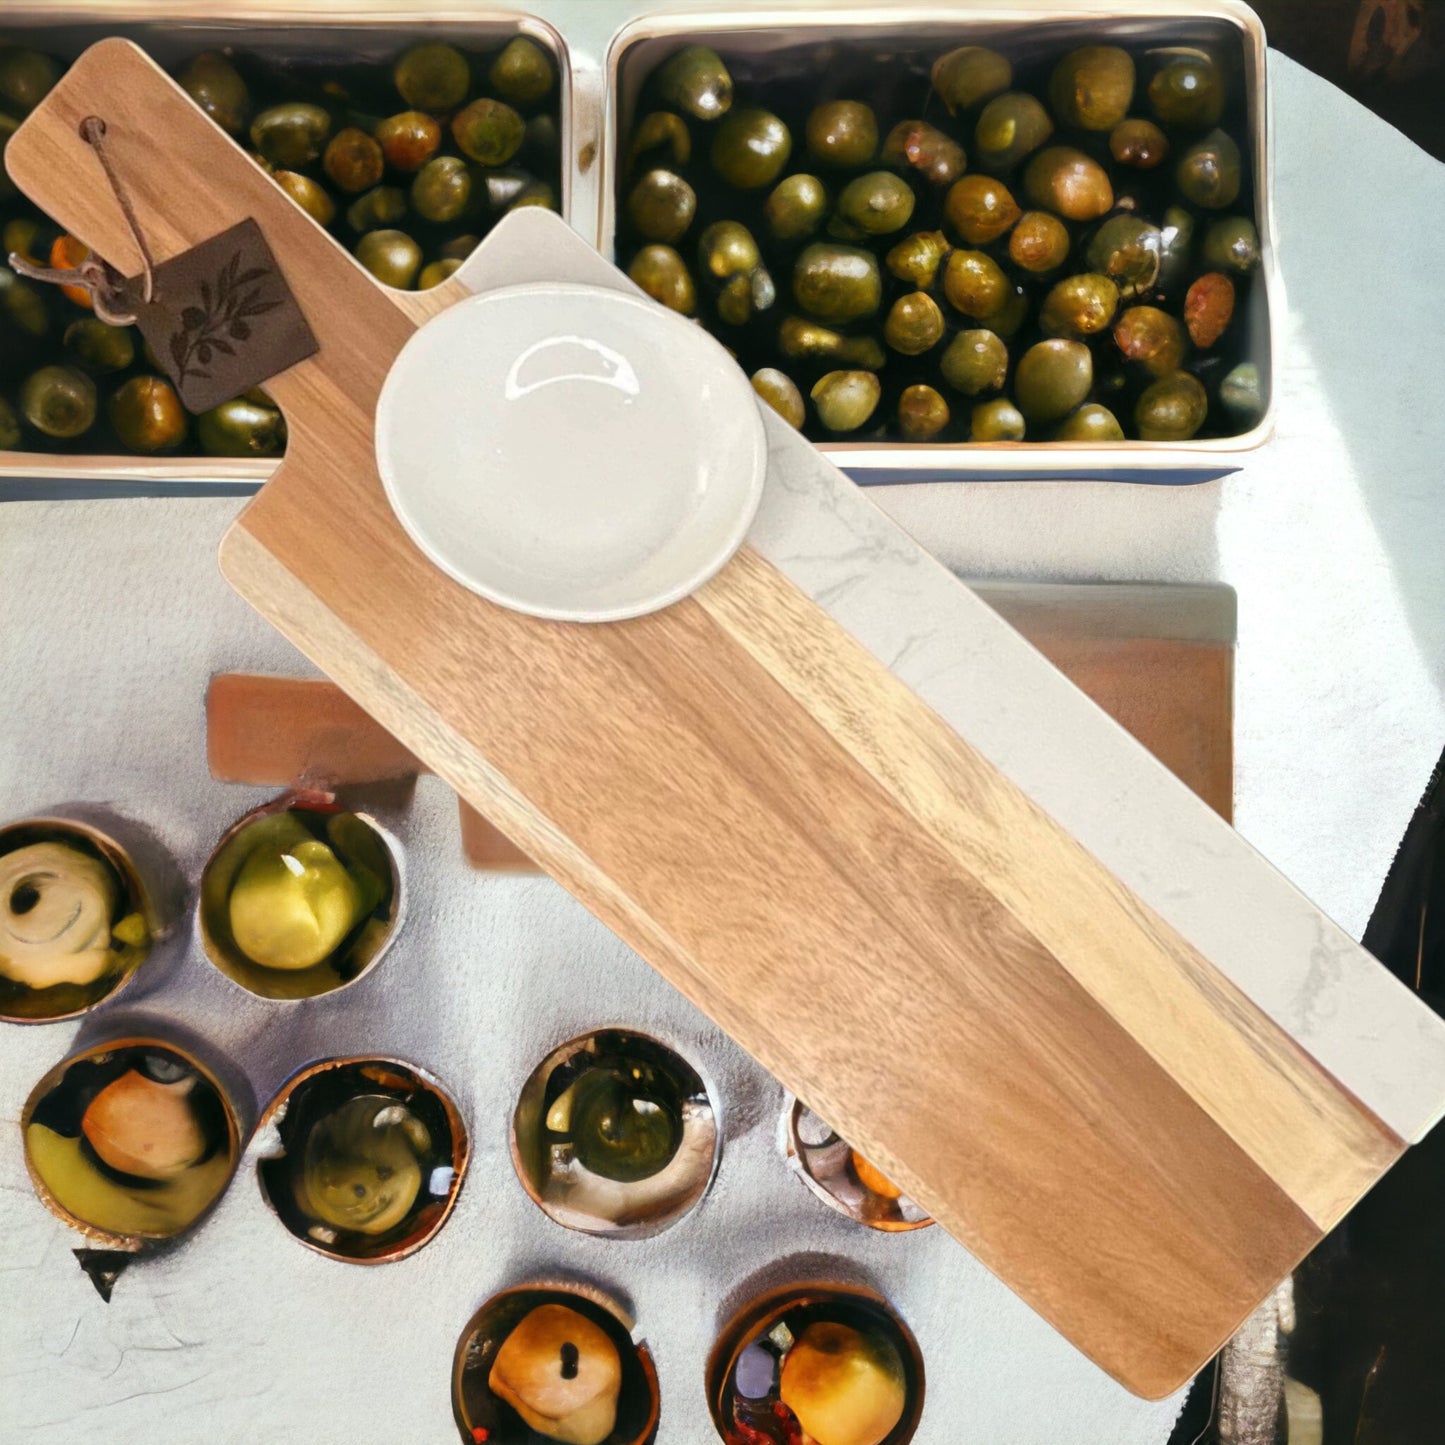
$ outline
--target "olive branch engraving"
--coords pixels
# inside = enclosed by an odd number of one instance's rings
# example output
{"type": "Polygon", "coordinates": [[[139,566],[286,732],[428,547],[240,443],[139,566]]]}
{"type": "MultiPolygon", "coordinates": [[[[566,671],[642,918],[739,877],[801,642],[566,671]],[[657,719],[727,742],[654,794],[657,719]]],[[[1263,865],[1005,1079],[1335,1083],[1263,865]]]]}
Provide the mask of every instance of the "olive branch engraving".
{"type": "Polygon", "coordinates": [[[210,380],[207,367],[215,355],[234,356],[234,342],[246,342],[253,332],[249,321],[282,305],[281,299],[264,300],[261,287],[255,284],[273,273],[265,266],[240,271],[241,251],[236,251],[215,279],[214,288],[203,280],[200,284],[201,306],[186,306],[181,313],[181,329],[173,334],[170,343],[171,356],[178,369],[178,385],[190,379],[210,380]]]}

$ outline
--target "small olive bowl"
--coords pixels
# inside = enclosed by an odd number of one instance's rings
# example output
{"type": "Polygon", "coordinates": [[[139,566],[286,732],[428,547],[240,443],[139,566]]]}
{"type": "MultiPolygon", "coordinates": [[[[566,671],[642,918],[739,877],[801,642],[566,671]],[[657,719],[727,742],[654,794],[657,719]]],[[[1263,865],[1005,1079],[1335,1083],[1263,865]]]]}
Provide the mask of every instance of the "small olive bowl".
{"type": "Polygon", "coordinates": [[[273,1000],[301,1000],[335,992],[358,981],[380,962],[399,930],[404,917],[404,885],[399,843],[372,818],[344,809],[330,792],[293,791],[246,814],[226,831],[203,869],[197,913],[199,933],[206,956],[219,971],[253,994],[273,1000]],[[287,909],[313,931],[303,939],[314,951],[298,952],[295,930],[285,932],[287,909]],[[274,949],[270,962],[259,962],[236,938],[241,922],[249,931],[242,936],[252,951],[274,949]]]}
{"type": "MultiPolygon", "coordinates": [[[[617,1352],[620,1372],[614,1424],[600,1445],[651,1445],[657,1435],[661,1399],[656,1368],[647,1345],[634,1339],[634,1323],[621,1307],[600,1290],[575,1282],[539,1282],[510,1287],[491,1297],[472,1317],[458,1340],[453,1363],[453,1409],[461,1440],[468,1445],[484,1440],[490,1445],[532,1445],[543,1437],[534,1431],[513,1405],[500,1397],[489,1383],[500,1351],[520,1325],[543,1306],[562,1307],[579,1315],[606,1336],[617,1352]]],[[[574,1373],[579,1363],[574,1345],[571,1365],[574,1373]]]]}
{"type": "Polygon", "coordinates": [[[458,1107],[437,1079],[414,1065],[390,1058],[338,1057],[312,1064],[293,1075],[263,1112],[253,1143],[262,1197],[291,1235],[307,1247],[336,1260],[365,1264],[397,1261],[417,1252],[439,1232],[455,1207],[469,1160],[469,1136],[458,1107]]]}

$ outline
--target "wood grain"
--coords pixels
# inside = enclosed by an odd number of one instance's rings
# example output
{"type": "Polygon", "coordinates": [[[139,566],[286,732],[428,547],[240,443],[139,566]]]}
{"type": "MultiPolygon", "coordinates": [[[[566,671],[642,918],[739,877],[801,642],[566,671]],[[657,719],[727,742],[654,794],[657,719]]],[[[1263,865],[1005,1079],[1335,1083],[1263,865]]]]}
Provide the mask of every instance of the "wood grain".
{"type": "Polygon", "coordinates": [[[800,591],[747,548],[697,595],[655,615],[599,628],[542,622],[498,609],[446,579],[406,540],[384,501],[371,453],[372,412],[382,377],[415,323],[273,187],[134,48],[109,41],[88,53],[9,143],[12,173],[38,202],[111,260],[128,260],[124,232],[75,131],[82,116],[103,105],[121,172],[145,177],[140,207],[164,257],[252,212],[261,222],[322,343],[320,353],[274,382],[295,440],[284,465],[226,537],[221,562],[230,581],[381,724],[555,876],[1095,1360],[1138,1393],[1157,1397],[1180,1385],[1401,1149],[1401,1142],[1191,948],[800,591]]]}

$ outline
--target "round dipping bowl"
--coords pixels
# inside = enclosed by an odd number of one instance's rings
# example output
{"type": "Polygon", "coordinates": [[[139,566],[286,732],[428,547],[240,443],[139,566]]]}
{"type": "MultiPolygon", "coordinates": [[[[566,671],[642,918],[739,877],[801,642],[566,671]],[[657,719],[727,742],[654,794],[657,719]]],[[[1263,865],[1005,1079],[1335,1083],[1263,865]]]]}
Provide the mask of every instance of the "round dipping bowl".
{"type": "Polygon", "coordinates": [[[835,1284],[805,1284],[773,1290],[742,1308],[723,1329],[707,1360],[706,1395],[713,1422],[722,1440],[786,1445],[800,1424],[829,1445],[908,1445],[922,1416],[925,1391],[924,1363],[913,1333],[880,1294],[860,1287],[835,1284]],[[781,1405],[783,1397],[795,1403],[797,1414],[781,1405]]]}
{"type": "Polygon", "coordinates": [[[453,1408],[461,1439],[467,1445],[536,1445],[545,1438],[586,1440],[593,1445],[648,1445],[656,1439],[660,1406],[657,1373],[647,1345],[633,1341],[633,1321],[605,1294],[579,1284],[538,1284],[513,1287],[490,1298],[472,1318],[459,1339],[453,1364],[453,1408]],[[549,1433],[536,1432],[522,1412],[541,1406],[548,1411],[549,1433]],[[577,1385],[572,1396],[553,1394],[569,1383],[577,1385]],[[552,1433],[568,1426],[569,1434],[552,1433]]]}
{"type": "Polygon", "coordinates": [[[520,1181],[534,1202],[555,1222],[583,1233],[637,1239],[661,1232],[700,1203],[715,1173],[721,1144],[717,1115],[701,1075],[674,1050],[648,1036],[620,1029],[604,1029],[574,1039],[551,1052],[529,1076],[512,1119],[512,1157],[520,1181]]]}
{"type": "Polygon", "coordinates": [[[25,1159],[37,1196],[62,1221],[111,1249],[135,1251],[179,1236],[195,1226],[225,1191],[240,1154],[240,1129],[235,1109],[215,1075],[179,1047],[151,1038],[131,1037],[79,1051],[46,1074],[31,1093],[20,1118],[25,1159]]]}
{"type": "Polygon", "coordinates": [[[0,1020],[25,1023],[58,1021],[83,1015],[122,990],[148,956],[153,941],[162,930],[162,921],[128,852],[115,839],[87,824],[58,817],[39,817],[0,827],[0,1020]]]}
{"type": "Polygon", "coordinates": [[[256,1136],[258,1178],[263,1198],[292,1236],[311,1249],[335,1259],[366,1264],[396,1261],[418,1251],[440,1231],[456,1203],[469,1159],[468,1133],[454,1101],[435,1078],[413,1065],[389,1058],[330,1058],[294,1074],[263,1113],[256,1136]]]}
{"type": "Polygon", "coordinates": [[[401,924],[405,905],[399,844],[369,816],[344,810],[329,793],[290,793],[247,814],[228,829],[202,871],[197,924],[206,956],[220,971],[253,994],[273,1000],[299,1000],[331,993],[356,982],[380,962],[401,924]]]}

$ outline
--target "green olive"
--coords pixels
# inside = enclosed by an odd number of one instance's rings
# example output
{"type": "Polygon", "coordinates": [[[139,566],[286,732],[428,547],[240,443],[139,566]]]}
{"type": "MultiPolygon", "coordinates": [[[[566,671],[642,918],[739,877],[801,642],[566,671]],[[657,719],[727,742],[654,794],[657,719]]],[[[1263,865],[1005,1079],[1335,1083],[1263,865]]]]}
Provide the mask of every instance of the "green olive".
{"type": "Polygon", "coordinates": [[[1006,304],[1010,290],[1008,280],[993,258],[978,250],[955,250],[949,254],[944,268],[943,285],[945,296],[956,310],[977,320],[987,320],[1006,304]]]}
{"type": "Polygon", "coordinates": [[[1082,151],[1069,147],[1056,146],[1047,148],[1034,155],[1025,170],[1024,184],[1027,194],[1036,206],[1053,211],[1068,220],[1087,221],[1106,214],[1114,205],[1114,194],[1108,175],[1100,165],[1082,151]]]}
{"type": "Polygon", "coordinates": [[[1022,287],[1011,286],[999,309],[987,318],[988,327],[1004,338],[1012,338],[1029,318],[1030,310],[1030,299],[1022,287]]]}
{"type": "Polygon", "coordinates": [[[239,397],[223,403],[199,416],[196,423],[197,439],[205,455],[221,457],[265,457],[277,455],[284,450],[287,436],[284,419],[278,409],[247,397],[239,397]]]}
{"type": "Polygon", "coordinates": [[[839,433],[854,431],[864,425],[874,413],[881,397],[881,385],[876,375],[869,370],[841,370],[827,373],[812,388],[811,394],[820,423],[826,430],[839,433]]]}
{"type": "Polygon", "coordinates": [[[835,217],[829,228],[831,233],[843,239],[888,235],[903,229],[912,216],[916,200],[912,190],[898,175],[888,171],[874,171],[855,178],[846,185],[839,196],[835,217]]]}
{"type": "Polygon", "coordinates": [[[383,284],[399,290],[410,290],[422,262],[422,250],[413,239],[401,231],[393,229],[371,230],[361,238],[355,250],[356,258],[383,284]]]}
{"type": "Polygon", "coordinates": [[[329,226],[335,218],[335,205],[329,193],[319,184],[306,175],[296,172],[278,169],[273,176],[274,181],[297,205],[323,227],[329,226]]]}
{"type": "Polygon", "coordinates": [[[474,234],[468,233],[445,240],[439,247],[437,252],[441,258],[463,260],[467,259],[480,243],[480,237],[474,234]]]}
{"type": "Polygon", "coordinates": [[[951,114],[968,109],[1010,88],[1013,76],[1011,64],[1005,56],[985,47],[965,46],[950,51],[935,61],[931,73],[931,85],[951,114]]]}
{"type": "Polygon", "coordinates": [[[1109,131],[1127,116],[1133,97],[1136,77],[1134,63],[1127,51],[1115,46],[1087,46],[1070,52],[1057,63],[1051,76],[1049,90],[1052,107],[1061,124],[1091,131],[1109,131]]]}
{"type": "Polygon", "coordinates": [[[381,121],[376,127],[375,138],[382,151],[385,162],[396,170],[408,173],[416,171],[436,154],[442,138],[442,127],[433,117],[421,111],[412,110],[396,114],[381,121]]]}
{"type": "Polygon", "coordinates": [[[849,367],[877,371],[886,364],[887,355],[877,338],[871,335],[847,336],[817,323],[796,317],[785,317],[779,327],[778,346],[781,353],[790,360],[815,359],[840,362],[849,367]]]}
{"type": "Polygon", "coordinates": [[[939,128],[922,119],[901,121],[891,129],[883,144],[881,159],[884,164],[896,170],[913,170],[932,185],[950,185],[965,172],[967,165],[967,157],[963,147],[939,128]]]}
{"type": "Polygon", "coordinates": [[[699,264],[704,273],[720,281],[725,281],[735,276],[748,274],[761,264],[761,253],[755,239],[746,227],[736,221],[720,221],[712,224],[704,230],[699,238],[699,264]]]}
{"type": "Polygon", "coordinates": [[[769,194],[765,207],[765,215],[770,233],[775,239],[786,241],[800,240],[814,234],[827,213],[829,200],[826,188],[818,178],[807,174],[794,174],[781,180],[769,194]]]}
{"type": "Polygon", "coordinates": [[[25,337],[38,340],[46,335],[50,326],[50,317],[45,299],[37,286],[21,278],[6,267],[0,267],[0,315],[25,337]]]}
{"type": "Polygon", "coordinates": [[[891,248],[884,261],[890,273],[898,279],[912,283],[920,289],[929,289],[934,283],[938,269],[950,248],[942,231],[915,232],[891,248]]]}
{"type": "Polygon", "coordinates": [[[658,93],[665,103],[704,121],[717,120],[728,111],[732,103],[733,83],[726,66],[716,52],[704,46],[692,45],[684,48],[669,58],[657,71],[658,93]]]}
{"type": "Polygon", "coordinates": [[[315,161],[322,153],[331,130],[331,119],[327,111],[319,106],[303,102],[288,102],[268,108],[257,115],[249,130],[253,147],[271,164],[290,170],[297,170],[315,161]]]}
{"type": "Polygon", "coordinates": [[[627,153],[627,165],[630,170],[642,156],[654,150],[666,150],[673,164],[681,167],[690,161],[692,150],[691,136],[685,121],[672,112],[656,111],[648,114],[634,127],[627,153]]]}
{"type": "Polygon", "coordinates": [[[1178,54],[1167,60],[1153,76],[1148,87],[1148,100],[1157,118],[1165,124],[1192,127],[1211,127],[1217,124],[1223,112],[1225,100],[1225,87],[1222,73],[1212,57],[1201,51],[1190,50],[1178,54]]]}
{"type": "Polygon", "coordinates": [[[751,383],[755,392],[781,417],[795,429],[801,429],[806,418],[805,404],[800,390],[787,374],[775,368],[763,368],[752,374],[751,383]]]}
{"type": "Polygon", "coordinates": [[[1109,140],[1110,153],[1117,163],[1139,169],[1153,169],[1163,162],[1169,152],[1169,140],[1160,128],[1146,119],[1134,118],[1122,120],[1112,131],[1109,140]]]}
{"type": "Polygon", "coordinates": [[[518,158],[529,164],[555,170],[560,164],[561,139],[557,115],[552,110],[544,110],[528,117],[525,127],[523,144],[518,153],[518,158]]]}
{"type": "Polygon", "coordinates": [[[1196,222],[1190,212],[1181,207],[1171,206],[1165,210],[1161,232],[1161,261],[1158,286],[1167,293],[1181,287],[1190,266],[1196,222]]]}
{"type": "Polygon", "coordinates": [[[1153,306],[1133,306],[1119,314],[1114,327],[1114,339],[1119,350],[1127,360],[1139,363],[1149,374],[1158,377],[1174,372],[1182,362],[1186,347],[1185,331],[1181,323],[1171,314],[1153,306]]]}
{"type": "Polygon", "coordinates": [[[7,46],[0,50],[0,107],[22,117],[29,114],[45,97],[61,77],[61,68],[51,57],[36,50],[13,46],[7,46]]]}
{"type": "Polygon", "coordinates": [[[472,200],[473,188],[472,175],[465,161],[456,156],[442,155],[429,160],[415,175],[410,190],[411,207],[424,219],[436,223],[446,223],[456,220],[466,212],[472,200]]]}
{"type": "Polygon", "coordinates": [[[1232,368],[1220,384],[1219,396],[1221,404],[1238,423],[1247,427],[1255,426],[1263,416],[1266,408],[1260,369],[1254,362],[1243,362],[1232,368]]]}
{"type": "Polygon", "coordinates": [[[1018,442],[1024,439],[1026,432],[1025,418],[1013,403],[1005,398],[998,398],[973,406],[970,417],[970,440],[974,442],[1018,442]]]}
{"type": "Polygon", "coordinates": [[[680,240],[692,224],[697,209],[697,196],[691,185],[676,173],[661,168],[647,172],[635,183],[626,200],[626,213],[633,230],[644,240],[673,244],[680,240]]]}
{"type": "Polygon", "coordinates": [[[947,222],[971,246],[986,245],[1005,233],[1016,223],[1022,213],[1011,192],[1003,183],[989,176],[972,173],[955,182],[945,197],[944,211],[947,222]]]}
{"type": "Polygon", "coordinates": [[[1046,109],[1034,96],[1021,92],[1007,92],[990,100],[981,113],[975,129],[976,161],[990,171],[1006,171],[1048,141],[1054,130],[1053,122],[1046,109]]]}
{"type": "Polygon", "coordinates": [[[1009,235],[1009,255],[1015,264],[1032,273],[1041,274],[1057,269],[1067,260],[1071,245],[1071,237],[1066,227],[1059,219],[1046,211],[1030,211],[1021,216],[1009,235]]]}
{"type": "Polygon", "coordinates": [[[1135,421],[1139,437],[1146,441],[1183,441],[1192,438],[1204,423],[1207,415],[1207,396],[1204,388],[1197,378],[1184,371],[1175,371],[1157,379],[1140,395],[1135,410],[1135,421]]]}
{"type": "Polygon", "coordinates": [[[842,245],[814,242],[797,257],[792,280],[793,296],[799,306],[817,319],[832,324],[844,324],[876,312],[881,302],[882,286],[877,262],[872,252],[842,245]]]}
{"type": "Polygon", "coordinates": [[[108,412],[110,423],[123,445],[133,451],[151,453],[175,450],[186,437],[188,416],[171,384],[161,377],[141,375],[129,379],[111,397],[108,412]]]}
{"type": "Polygon", "coordinates": [[[1259,237],[1253,222],[1245,217],[1234,216],[1212,220],[1206,229],[1202,245],[1202,254],[1206,264],[1245,275],[1258,266],[1261,258],[1259,237]]]}
{"type": "Polygon", "coordinates": [[[805,128],[806,147],[810,155],[823,164],[846,168],[862,167],[873,161],[878,149],[878,128],[875,114],[871,107],[860,102],[844,100],[822,102],[809,113],[805,128]]]}
{"type": "Polygon", "coordinates": [[[1235,142],[1222,130],[1215,130],[1184,152],[1176,169],[1176,183],[1181,194],[1194,204],[1209,209],[1223,209],[1233,204],[1240,192],[1242,171],[1240,151],[1235,142]]]}
{"type": "Polygon", "coordinates": [[[178,82],[200,109],[227,133],[237,137],[242,133],[250,106],[249,96],[246,84],[231,62],[220,52],[208,51],[195,56],[178,78],[178,82]]]}
{"type": "Polygon", "coordinates": [[[407,194],[399,187],[379,186],[358,198],[347,210],[346,217],[349,227],[358,232],[364,232],[394,225],[407,213],[407,194]]]}
{"type": "Polygon", "coordinates": [[[95,385],[88,375],[73,367],[52,365],[41,368],[27,377],[20,390],[19,399],[21,412],[30,425],[50,437],[68,439],[81,435],[93,425],[97,415],[97,397],[95,385]]]}
{"type": "Polygon", "coordinates": [[[916,443],[932,440],[944,431],[950,423],[950,412],[947,402],[937,390],[925,384],[914,384],[904,389],[899,398],[897,409],[897,418],[899,429],[905,441],[916,443]]]}
{"type": "Polygon", "coordinates": [[[1091,270],[1108,275],[1118,286],[1120,293],[1127,298],[1150,291],[1158,282],[1163,256],[1163,237],[1160,229],[1132,213],[1124,212],[1111,217],[1102,224],[1089,243],[1086,255],[1091,270]]]}
{"type": "Polygon", "coordinates": [[[529,108],[540,102],[551,90],[556,79],[552,59],[544,48],[528,37],[518,36],[512,39],[495,58],[488,72],[491,87],[500,98],[516,107],[529,108]]]}
{"type": "Polygon", "coordinates": [[[357,193],[378,184],[382,178],[384,167],[384,153],[378,141],[357,127],[347,127],[333,135],[323,155],[323,168],[330,181],[343,191],[357,193]]]}
{"type": "Polygon", "coordinates": [[[557,212],[560,208],[556,191],[550,182],[533,179],[526,184],[507,206],[508,211],[531,207],[542,208],[557,212]]]}
{"type": "Polygon", "coordinates": [[[525,136],[525,122],[519,113],[505,102],[483,97],[473,101],[455,115],[450,123],[453,137],[459,149],[474,161],[487,166],[506,165],[518,151],[525,136]]]}
{"type": "Polygon", "coordinates": [[[987,329],[971,329],[959,332],[950,342],[940,360],[940,372],[945,382],[954,389],[970,396],[976,396],[986,391],[1001,391],[1006,381],[1009,358],[1007,346],[997,334],[987,329]]]}
{"type": "Polygon", "coordinates": [[[908,356],[921,354],[936,345],[944,333],[944,318],[936,302],[924,292],[915,292],[899,297],[894,303],[884,323],[884,339],[892,349],[908,356]]]}
{"type": "Polygon", "coordinates": [[[458,258],[442,258],[425,265],[419,274],[417,282],[417,290],[429,290],[441,284],[457,271],[463,263],[458,258]]]}
{"type": "Polygon", "coordinates": [[[791,152],[791,136],[785,124],[771,112],[758,108],[745,108],[730,112],[721,122],[714,135],[710,153],[711,166],[724,182],[738,189],[756,189],[772,184],[780,174],[791,152]]]}
{"type": "Polygon", "coordinates": [[[397,61],[393,74],[396,89],[408,106],[418,110],[436,113],[451,111],[463,101],[470,87],[470,67],[465,56],[453,46],[440,42],[428,42],[411,47],[397,61]]]}
{"type": "Polygon", "coordinates": [[[776,300],[776,292],[770,273],[760,264],[748,273],[735,275],[725,282],[717,297],[717,312],[720,319],[730,325],[742,325],[756,313],[770,308],[776,300]]]}
{"type": "Polygon", "coordinates": [[[1109,277],[1095,273],[1086,273],[1059,280],[1045,298],[1039,311],[1039,325],[1044,335],[1052,337],[1062,336],[1081,337],[1097,334],[1108,327],[1118,309],[1119,289],[1109,277]]]}
{"type": "Polygon", "coordinates": [[[1049,339],[1037,343],[1026,351],[1017,364],[1014,389],[1019,409],[1029,422],[1059,421],[1084,401],[1093,383],[1092,356],[1087,346],[1080,342],[1064,339],[1049,339]]]}
{"type": "Polygon", "coordinates": [[[19,415],[7,399],[0,395],[0,451],[12,451],[19,448],[22,438],[22,431],[19,415]]]}
{"type": "Polygon", "coordinates": [[[104,374],[123,370],[134,363],[136,348],[130,327],[110,326],[93,315],[71,322],[64,333],[63,344],[79,365],[92,374],[104,374]]]}
{"type": "Polygon", "coordinates": [[[628,270],[629,277],[647,294],[665,306],[684,315],[692,315],[696,309],[696,291],[694,281],[681,255],[672,247],[658,244],[643,247],[633,259],[628,270]]]}
{"type": "Polygon", "coordinates": [[[1062,422],[1055,434],[1055,440],[1073,442],[1117,442],[1125,439],[1125,434],[1113,412],[1098,403],[1088,403],[1078,408],[1062,422]]]}

